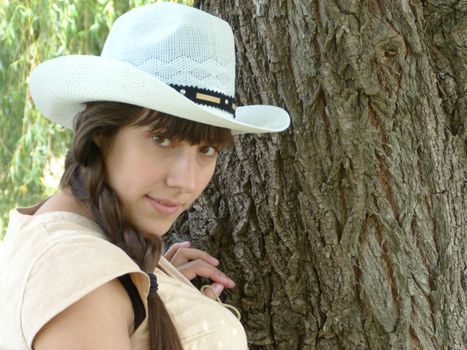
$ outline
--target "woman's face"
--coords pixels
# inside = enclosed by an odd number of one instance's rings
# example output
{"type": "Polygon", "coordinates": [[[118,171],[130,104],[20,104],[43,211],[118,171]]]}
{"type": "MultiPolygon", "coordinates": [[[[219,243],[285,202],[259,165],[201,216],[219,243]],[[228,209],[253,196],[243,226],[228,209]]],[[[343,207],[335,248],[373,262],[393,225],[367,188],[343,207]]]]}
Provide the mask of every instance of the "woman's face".
{"type": "Polygon", "coordinates": [[[170,140],[156,134],[150,134],[146,127],[127,126],[120,129],[105,153],[107,181],[111,187],[117,194],[121,202],[122,208],[127,218],[133,226],[143,234],[162,236],[168,231],[175,220],[184,210],[188,208],[207,186],[214,173],[217,157],[216,149],[208,145],[192,145],[186,141],[170,140]]]}

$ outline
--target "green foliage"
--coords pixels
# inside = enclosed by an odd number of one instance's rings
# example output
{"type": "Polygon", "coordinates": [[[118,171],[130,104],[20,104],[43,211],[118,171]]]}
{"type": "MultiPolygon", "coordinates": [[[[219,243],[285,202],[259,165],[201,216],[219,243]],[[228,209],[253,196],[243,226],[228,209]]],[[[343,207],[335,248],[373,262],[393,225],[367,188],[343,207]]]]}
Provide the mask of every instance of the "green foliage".
{"type": "MultiPolygon", "coordinates": [[[[32,204],[56,191],[59,178],[61,174],[63,159],[71,139],[71,132],[50,122],[35,109],[28,92],[27,79],[33,67],[45,60],[66,54],[84,54],[99,55],[109,29],[115,18],[134,7],[155,2],[150,0],[2,0],[0,4],[0,195],[0,240],[4,233],[8,220],[8,213],[14,207],[32,204]]],[[[192,0],[173,1],[192,5],[192,0]]]]}

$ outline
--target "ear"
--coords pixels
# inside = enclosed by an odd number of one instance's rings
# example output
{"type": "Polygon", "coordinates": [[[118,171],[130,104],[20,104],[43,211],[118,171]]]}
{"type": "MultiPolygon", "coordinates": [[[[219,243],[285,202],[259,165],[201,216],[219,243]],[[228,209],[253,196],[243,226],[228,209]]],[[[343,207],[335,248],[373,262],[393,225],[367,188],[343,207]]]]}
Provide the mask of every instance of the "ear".
{"type": "Polygon", "coordinates": [[[93,141],[98,147],[99,149],[103,150],[104,140],[102,135],[101,134],[97,134],[92,137],[93,141]]]}

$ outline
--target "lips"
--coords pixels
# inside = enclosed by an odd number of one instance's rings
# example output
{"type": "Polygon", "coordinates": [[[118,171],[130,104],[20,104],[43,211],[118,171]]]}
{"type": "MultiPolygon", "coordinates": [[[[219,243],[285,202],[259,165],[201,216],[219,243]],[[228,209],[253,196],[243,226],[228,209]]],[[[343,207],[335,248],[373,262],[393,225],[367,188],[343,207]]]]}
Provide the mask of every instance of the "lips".
{"type": "Polygon", "coordinates": [[[148,196],[146,196],[150,205],[158,212],[162,214],[169,215],[174,214],[178,211],[183,207],[183,203],[169,199],[160,198],[156,198],[148,196]]]}

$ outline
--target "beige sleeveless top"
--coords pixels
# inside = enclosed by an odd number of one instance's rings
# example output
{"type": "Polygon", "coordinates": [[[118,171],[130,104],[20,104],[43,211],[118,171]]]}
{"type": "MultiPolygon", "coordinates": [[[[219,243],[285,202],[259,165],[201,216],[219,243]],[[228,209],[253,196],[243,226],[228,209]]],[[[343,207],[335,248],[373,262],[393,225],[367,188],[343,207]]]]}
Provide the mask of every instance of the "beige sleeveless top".
{"type": "MultiPolygon", "coordinates": [[[[30,208],[17,209],[11,212],[9,226],[4,240],[0,245],[0,350],[16,350],[31,349],[34,337],[42,327],[56,315],[93,290],[111,280],[128,273],[138,290],[147,311],[146,300],[149,288],[149,279],[129,257],[119,248],[107,241],[99,227],[89,219],[70,212],[51,212],[35,216],[31,216],[40,205],[30,208]]],[[[162,258],[155,272],[158,278],[160,296],[172,318],[178,331],[183,346],[185,350],[208,349],[242,350],[247,348],[246,335],[241,324],[231,311],[222,306],[217,302],[205,296],[195,287],[166,259],[162,258]]],[[[130,336],[133,350],[146,350],[149,346],[147,319],[130,336]]]]}

